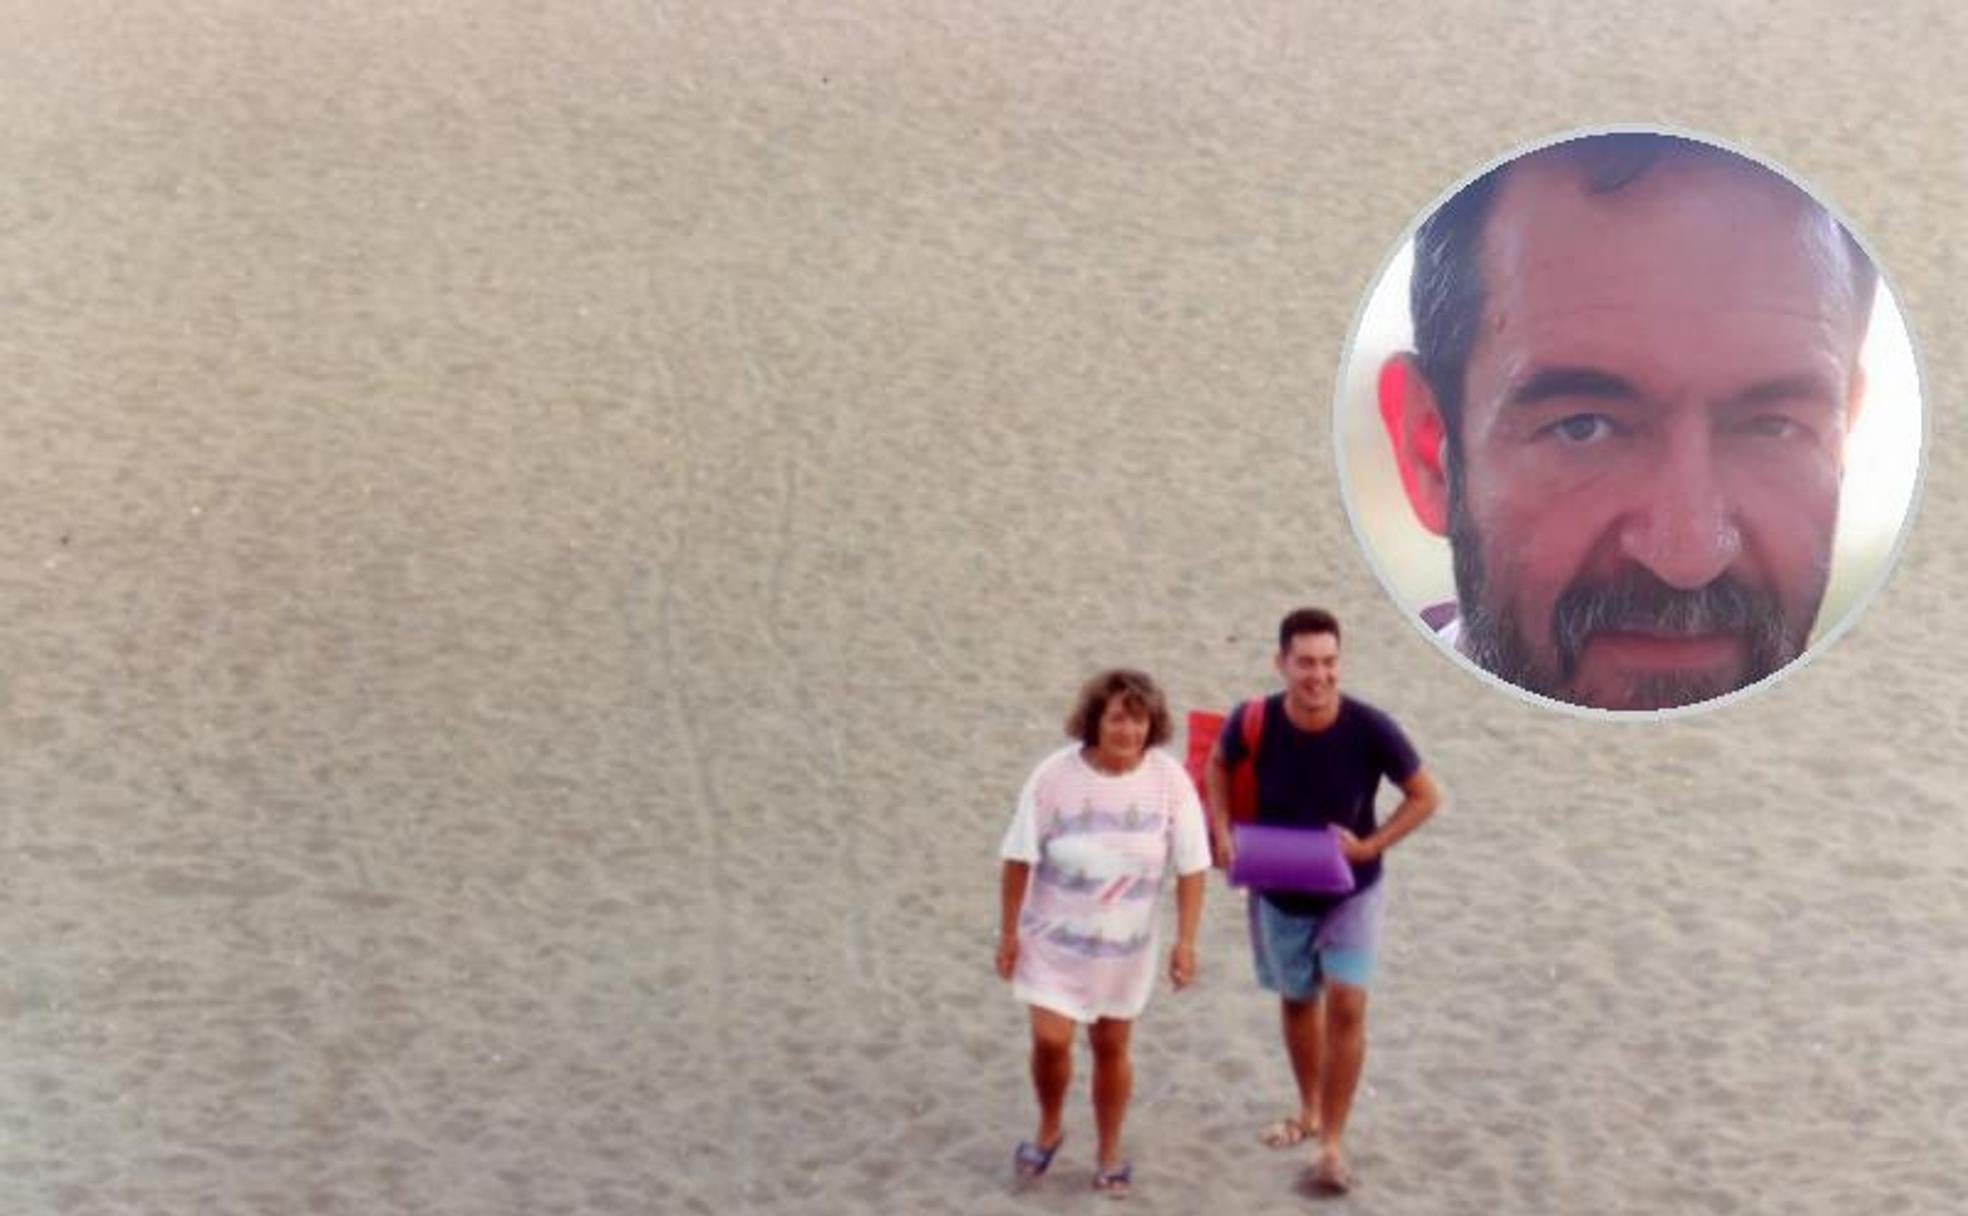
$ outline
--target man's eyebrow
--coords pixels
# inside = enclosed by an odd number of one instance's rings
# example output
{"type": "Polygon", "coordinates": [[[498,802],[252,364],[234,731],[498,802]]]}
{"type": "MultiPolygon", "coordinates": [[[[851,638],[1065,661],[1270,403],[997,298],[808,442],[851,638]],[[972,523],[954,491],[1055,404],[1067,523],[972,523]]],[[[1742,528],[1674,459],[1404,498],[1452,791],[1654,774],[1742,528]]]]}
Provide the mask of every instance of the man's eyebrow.
{"type": "Polygon", "coordinates": [[[1842,397],[1822,375],[1807,372],[1761,381],[1740,392],[1733,394],[1727,399],[1729,404],[1744,406],[1765,405],[1801,399],[1836,404],[1842,397]]]}
{"type": "Polygon", "coordinates": [[[1590,367],[1576,366],[1550,366],[1539,369],[1514,387],[1506,396],[1506,405],[1525,406],[1556,398],[1593,398],[1614,401],[1637,401],[1642,395],[1633,384],[1618,375],[1590,367]]]}

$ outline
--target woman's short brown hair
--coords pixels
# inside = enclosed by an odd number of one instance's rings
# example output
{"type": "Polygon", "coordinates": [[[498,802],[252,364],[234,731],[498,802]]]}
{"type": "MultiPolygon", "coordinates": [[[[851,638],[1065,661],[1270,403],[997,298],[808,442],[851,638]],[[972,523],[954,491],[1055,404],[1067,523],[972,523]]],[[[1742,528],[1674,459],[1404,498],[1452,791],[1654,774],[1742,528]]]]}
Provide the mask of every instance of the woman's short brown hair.
{"type": "Polygon", "coordinates": [[[1155,747],[1171,738],[1172,728],[1164,694],[1150,676],[1137,670],[1118,668],[1104,671],[1092,677],[1083,686],[1065,724],[1066,734],[1078,738],[1087,747],[1097,747],[1099,724],[1110,702],[1118,696],[1129,707],[1145,715],[1149,719],[1148,747],[1155,747]]]}

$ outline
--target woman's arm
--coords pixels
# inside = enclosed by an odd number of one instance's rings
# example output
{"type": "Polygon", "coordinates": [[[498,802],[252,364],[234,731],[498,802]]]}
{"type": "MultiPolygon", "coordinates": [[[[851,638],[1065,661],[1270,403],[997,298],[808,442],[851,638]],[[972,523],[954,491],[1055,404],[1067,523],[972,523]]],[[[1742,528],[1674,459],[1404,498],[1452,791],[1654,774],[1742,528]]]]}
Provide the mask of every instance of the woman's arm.
{"type": "Polygon", "coordinates": [[[1028,863],[1008,860],[1003,864],[1001,882],[1001,931],[996,956],[996,968],[1000,978],[1011,979],[1018,954],[1017,924],[1029,881],[1031,867],[1028,863]]]}
{"type": "Polygon", "coordinates": [[[1171,952],[1170,975],[1172,983],[1179,989],[1194,981],[1196,966],[1195,946],[1200,923],[1205,887],[1206,871],[1178,876],[1176,896],[1177,912],[1177,940],[1171,952]]]}

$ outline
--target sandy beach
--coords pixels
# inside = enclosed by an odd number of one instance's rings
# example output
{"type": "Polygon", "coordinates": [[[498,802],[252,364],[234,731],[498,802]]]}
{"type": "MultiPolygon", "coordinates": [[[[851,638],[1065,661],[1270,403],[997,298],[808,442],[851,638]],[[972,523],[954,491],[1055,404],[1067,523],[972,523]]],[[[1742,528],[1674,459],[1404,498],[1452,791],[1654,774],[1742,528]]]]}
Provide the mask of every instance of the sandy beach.
{"type": "Polygon", "coordinates": [[[1010,1151],[1032,1129],[1023,1011],[992,973],[1000,834],[1085,675],[1118,663],[1154,672],[1181,713],[1268,689],[1278,616],[1316,602],[1345,621],[1346,688],[1397,715],[1450,796],[1439,817],[1396,851],[1366,1074],[1348,1137],[1361,1189],[1321,1202],[1255,1133],[1292,1102],[1273,1005],[1253,984],[1239,897],[1212,877],[1196,988],[1158,991],[1135,1031],[1134,1212],[1946,1214],[1960,1209],[1968,1121],[1968,818],[1961,793],[1968,616],[1959,209],[1968,181],[1957,65],[1968,19],[1955,5],[1699,4],[1669,21],[1647,6],[1240,5],[1112,11],[1032,4],[162,6],[10,5],[0,60],[0,579],[0,1213],[1042,1213],[1086,1210],[1093,1141],[1082,1049],[1064,1153],[1040,1187],[1011,1192],[1010,1151]],[[1525,704],[1446,662],[1389,601],[1354,542],[1333,470],[1332,389],[1359,301],[1414,214],[1470,169],[1517,145],[1587,123],[1646,120],[1715,133],[1775,159],[1830,196],[1884,265],[1921,355],[1930,444],[1914,523],[1892,576],[1838,644],[1761,695],[1670,723],[1602,723],[1525,704]]]}

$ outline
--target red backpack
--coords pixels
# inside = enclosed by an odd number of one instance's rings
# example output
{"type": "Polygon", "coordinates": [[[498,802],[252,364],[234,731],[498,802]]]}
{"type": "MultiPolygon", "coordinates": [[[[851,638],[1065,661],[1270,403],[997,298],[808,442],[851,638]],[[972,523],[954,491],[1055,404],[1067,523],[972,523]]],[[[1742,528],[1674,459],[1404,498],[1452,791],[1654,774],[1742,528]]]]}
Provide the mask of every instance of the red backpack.
{"type": "MultiPolygon", "coordinates": [[[[1233,823],[1254,822],[1257,811],[1257,787],[1254,763],[1265,720],[1265,698],[1259,697],[1244,702],[1240,733],[1245,753],[1244,762],[1229,768],[1228,811],[1233,823]]],[[[1185,765],[1207,809],[1204,781],[1209,758],[1227,715],[1204,711],[1191,711],[1187,718],[1187,751],[1185,765]]]]}

